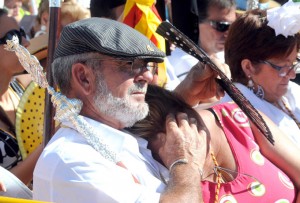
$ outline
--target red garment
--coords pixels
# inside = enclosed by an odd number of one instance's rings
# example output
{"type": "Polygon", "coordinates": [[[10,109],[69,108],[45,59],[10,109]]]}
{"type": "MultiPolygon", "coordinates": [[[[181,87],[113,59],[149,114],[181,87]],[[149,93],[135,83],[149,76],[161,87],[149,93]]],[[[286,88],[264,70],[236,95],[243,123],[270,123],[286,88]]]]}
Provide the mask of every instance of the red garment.
{"type": "MultiPolygon", "coordinates": [[[[253,136],[248,118],[236,104],[231,102],[219,105],[213,107],[214,112],[216,113],[223,129],[235,158],[238,172],[237,177],[233,181],[221,184],[219,196],[219,202],[234,203],[236,202],[245,203],[261,202],[266,203],[284,203],[293,202],[295,195],[295,189],[293,184],[287,176],[279,169],[261,154],[253,136]],[[258,188],[254,186],[258,184],[258,188]]],[[[214,202],[215,198],[217,184],[207,181],[202,181],[203,200],[207,203],[210,202],[214,202]]]]}

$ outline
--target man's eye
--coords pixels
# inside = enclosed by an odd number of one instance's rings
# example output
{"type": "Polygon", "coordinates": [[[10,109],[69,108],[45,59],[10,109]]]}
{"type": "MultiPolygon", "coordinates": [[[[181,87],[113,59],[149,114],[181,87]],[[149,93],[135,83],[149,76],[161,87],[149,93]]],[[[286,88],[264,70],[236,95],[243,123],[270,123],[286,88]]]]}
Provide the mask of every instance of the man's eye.
{"type": "Polygon", "coordinates": [[[133,63],[130,61],[124,63],[127,65],[131,65],[133,63]]]}

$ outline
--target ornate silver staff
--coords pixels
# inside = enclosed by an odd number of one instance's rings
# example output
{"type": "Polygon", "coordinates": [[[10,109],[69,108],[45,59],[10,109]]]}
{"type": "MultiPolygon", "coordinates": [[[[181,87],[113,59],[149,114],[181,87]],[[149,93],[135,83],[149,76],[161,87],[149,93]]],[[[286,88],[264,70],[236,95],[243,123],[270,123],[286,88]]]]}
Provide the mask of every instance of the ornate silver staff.
{"type": "Polygon", "coordinates": [[[12,40],[7,40],[7,45],[4,45],[6,50],[15,52],[20,62],[28,73],[30,73],[32,80],[37,83],[40,87],[45,88],[48,90],[49,95],[52,95],[51,100],[53,104],[56,108],[56,113],[54,119],[60,122],[67,119],[71,121],[75,127],[77,131],[83,135],[89,144],[105,158],[117,164],[118,160],[115,152],[112,151],[109,147],[104,141],[99,133],[94,130],[94,128],[89,125],[79,114],[82,107],[82,102],[78,99],[69,99],[64,95],[58,92],[56,92],[54,88],[49,85],[42,67],[36,57],[30,54],[26,48],[19,44],[18,36],[13,36],[12,40]]]}

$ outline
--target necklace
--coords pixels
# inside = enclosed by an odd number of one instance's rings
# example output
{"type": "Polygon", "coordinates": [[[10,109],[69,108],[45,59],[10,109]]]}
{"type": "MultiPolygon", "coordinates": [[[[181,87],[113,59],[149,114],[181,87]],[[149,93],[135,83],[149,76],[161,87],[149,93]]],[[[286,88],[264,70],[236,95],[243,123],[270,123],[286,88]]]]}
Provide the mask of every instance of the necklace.
{"type": "Polygon", "coordinates": [[[213,152],[211,151],[210,153],[215,166],[213,170],[216,175],[216,185],[215,198],[214,203],[218,203],[219,202],[219,198],[220,192],[221,183],[230,182],[225,180],[227,179],[223,176],[222,172],[223,172],[228,175],[231,179],[232,182],[235,178],[233,175],[234,174],[239,174],[247,176],[251,178],[257,182],[261,184],[261,182],[255,177],[246,173],[240,173],[240,172],[229,169],[219,166],[219,165],[215,156],[213,152]]]}
{"type": "Polygon", "coordinates": [[[278,104],[279,108],[290,116],[294,121],[297,125],[300,130],[300,123],[297,119],[295,115],[288,106],[282,99],[281,101],[284,107],[284,110],[281,106],[281,105],[278,104]]]}
{"type": "Polygon", "coordinates": [[[214,170],[217,176],[216,181],[217,183],[215,195],[215,201],[213,202],[218,203],[219,197],[220,188],[221,184],[222,175],[220,170],[218,170],[218,166],[219,166],[215,156],[213,152],[211,152],[211,156],[216,167],[214,167],[214,170]]]}

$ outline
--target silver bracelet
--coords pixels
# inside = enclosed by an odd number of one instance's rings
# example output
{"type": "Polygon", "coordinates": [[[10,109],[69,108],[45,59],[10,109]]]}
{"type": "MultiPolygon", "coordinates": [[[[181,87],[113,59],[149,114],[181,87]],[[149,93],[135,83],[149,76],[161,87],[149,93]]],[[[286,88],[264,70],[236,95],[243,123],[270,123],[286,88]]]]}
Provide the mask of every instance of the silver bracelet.
{"type": "Polygon", "coordinates": [[[174,161],[169,168],[169,170],[170,172],[175,165],[180,163],[181,164],[187,164],[188,162],[188,160],[186,159],[179,159],[175,161],[174,161]]]}

